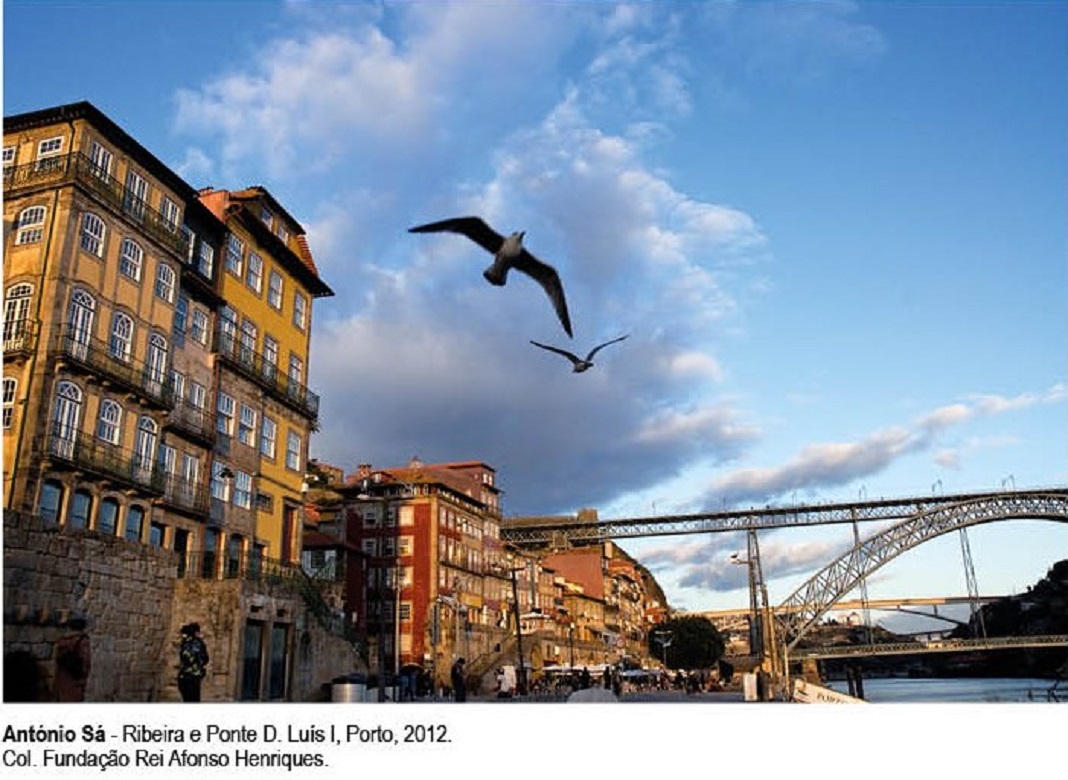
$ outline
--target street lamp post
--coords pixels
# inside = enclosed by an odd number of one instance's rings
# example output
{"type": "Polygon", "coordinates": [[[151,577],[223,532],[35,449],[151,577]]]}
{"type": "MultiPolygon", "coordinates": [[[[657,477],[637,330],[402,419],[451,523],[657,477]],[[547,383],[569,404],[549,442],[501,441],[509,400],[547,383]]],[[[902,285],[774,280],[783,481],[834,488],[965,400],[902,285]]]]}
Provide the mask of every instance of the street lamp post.
{"type": "Polygon", "coordinates": [[[664,665],[666,669],[671,669],[668,660],[668,649],[671,645],[673,641],[673,631],[665,629],[660,629],[653,632],[653,638],[660,646],[664,665]]]}
{"type": "Polygon", "coordinates": [[[573,622],[569,622],[568,627],[568,633],[570,653],[570,666],[573,670],[575,664],[574,651],[574,626],[573,622]]]}

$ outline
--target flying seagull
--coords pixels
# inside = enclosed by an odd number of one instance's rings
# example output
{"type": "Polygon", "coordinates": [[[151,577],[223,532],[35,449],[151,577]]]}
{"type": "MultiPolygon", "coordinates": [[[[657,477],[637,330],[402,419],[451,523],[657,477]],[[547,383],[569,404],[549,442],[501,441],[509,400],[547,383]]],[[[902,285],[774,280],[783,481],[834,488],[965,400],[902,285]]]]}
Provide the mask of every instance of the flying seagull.
{"type": "Polygon", "coordinates": [[[479,217],[470,216],[444,220],[409,228],[411,233],[454,232],[465,236],[495,256],[493,262],[482,274],[488,282],[496,286],[505,286],[509,269],[514,268],[526,274],[539,283],[548,295],[568,337],[573,336],[563,288],[559,275],[553,267],[539,260],[521,245],[526,231],[513,232],[505,239],[479,217]]]}
{"type": "Polygon", "coordinates": [[[584,359],[566,350],[537,342],[532,340],[530,343],[543,349],[556,353],[565,357],[572,361],[573,365],[573,372],[578,373],[583,372],[594,366],[592,359],[597,352],[606,346],[623,340],[627,338],[628,334],[603,343],[592,349],[584,359]]]}

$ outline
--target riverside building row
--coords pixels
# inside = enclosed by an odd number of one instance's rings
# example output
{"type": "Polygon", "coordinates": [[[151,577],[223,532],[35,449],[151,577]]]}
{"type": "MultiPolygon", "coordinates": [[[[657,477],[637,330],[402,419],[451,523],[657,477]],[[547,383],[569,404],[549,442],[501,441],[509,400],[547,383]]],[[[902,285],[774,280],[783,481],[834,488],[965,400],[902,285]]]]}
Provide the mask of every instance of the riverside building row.
{"type": "Polygon", "coordinates": [[[553,666],[645,665],[649,663],[648,632],[668,616],[664,592],[645,568],[612,542],[556,551],[524,551],[502,541],[502,528],[512,521],[502,517],[495,469],[481,460],[428,464],[415,459],[403,466],[377,469],[366,463],[346,478],[341,469],[312,461],[310,465],[312,487],[307,494],[310,529],[305,537],[304,565],[313,576],[344,583],[338,605],[366,645],[371,670],[399,673],[424,669],[439,686],[446,685],[452,660],[465,657],[472,690],[492,688],[496,668],[509,664],[526,671],[528,679],[553,666]]]}
{"type": "Polygon", "coordinates": [[[240,584],[299,572],[303,518],[302,488],[310,434],[317,424],[319,399],[307,386],[313,301],[333,293],[318,273],[301,225],[263,186],[236,191],[193,188],[92,104],[80,102],[4,118],[3,433],[5,652],[28,649],[48,670],[51,638],[70,615],[87,616],[97,658],[113,659],[115,678],[107,682],[102,660],[86,694],[101,701],[173,696],[172,647],[182,622],[197,619],[215,639],[214,676],[205,693],[223,698],[272,699],[290,696],[301,599],[240,584]],[[170,581],[158,594],[127,587],[142,578],[149,589],[170,581]],[[124,630],[125,613],[140,609],[145,613],[124,630]],[[147,594],[166,603],[143,603],[147,594]],[[38,536],[59,529],[63,536],[38,536]]]}

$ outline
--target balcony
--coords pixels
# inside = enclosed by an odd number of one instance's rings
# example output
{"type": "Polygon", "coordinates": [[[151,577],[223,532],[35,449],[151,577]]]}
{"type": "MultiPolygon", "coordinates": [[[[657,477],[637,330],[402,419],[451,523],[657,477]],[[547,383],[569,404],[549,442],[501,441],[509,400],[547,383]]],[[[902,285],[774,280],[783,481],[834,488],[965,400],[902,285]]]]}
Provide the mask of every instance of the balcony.
{"type": "Polygon", "coordinates": [[[79,152],[41,159],[24,165],[5,168],[3,175],[4,191],[9,198],[18,194],[20,190],[38,188],[44,186],[57,186],[74,182],[91,192],[96,198],[117,211],[138,227],[143,234],[151,238],[184,260],[188,255],[188,241],[181,233],[179,225],[170,222],[148,207],[147,202],[137,197],[117,180],[101,169],[88,157],[79,152]]]}
{"type": "Polygon", "coordinates": [[[139,489],[151,494],[163,495],[165,490],[165,475],[154,460],[147,459],[138,453],[111,444],[84,432],[71,430],[63,426],[54,426],[39,447],[45,457],[55,462],[92,473],[102,478],[111,479],[129,488],[139,489]]]}
{"type": "Polygon", "coordinates": [[[56,339],[55,351],[70,363],[99,377],[108,380],[139,397],[146,402],[160,408],[169,409],[173,406],[173,393],[169,379],[162,371],[155,370],[143,363],[115,353],[108,344],[100,340],[92,338],[68,324],[63,324],[59,329],[56,339]]]}
{"type": "Polygon", "coordinates": [[[226,363],[234,368],[241,374],[255,382],[277,399],[314,422],[318,417],[320,398],[305,386],[293,380],[288,376],[280,372],[276,364],[267,360],[260,354],[241,344],[231,335],[219,331],[216,335],[216,350],[226,363]]]}
{"type": "Polygon", "coordinates": [[[214,416],[205,409],[194,406],[184,399],[175,399],[175,404],[168,414],[163,425],[174,430],[196,442],[209,447],[214,443],[215,437],[214,416]]]}
{"type": "Polygon", "coordinates": [[[208,514],[210,506],[208,485],[191,483],[187,480],[176,475],[165,475],[163,487],[163,502],[170,507],[183,512],[199,516],[202,518],[208,514]]]}
{"type": "Polygon", "coordinates": [[[5,360],[10,359],[25,358],[32,354],[36,347],[38,332],[38,327],[36,323],[26,319],[4,322],[3,333],[3,352],[5,360]]]}

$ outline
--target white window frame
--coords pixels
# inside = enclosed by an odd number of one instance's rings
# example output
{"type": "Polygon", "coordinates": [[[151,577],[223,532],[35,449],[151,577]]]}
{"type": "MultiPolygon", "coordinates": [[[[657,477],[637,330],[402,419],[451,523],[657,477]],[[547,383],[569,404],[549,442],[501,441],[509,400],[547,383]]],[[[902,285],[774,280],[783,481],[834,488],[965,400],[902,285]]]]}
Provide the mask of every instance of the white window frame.
{"type": "Polygon", "coordinates": [[[40,171],[52,169],[55,160],[64,154],[65,136],[56,136],[40,140],[37,146],[37,154],[35,162],[35,166],[36,170],[40,171]]]}
{"type": "Polygon", "coordinates": [[[127,171],[125,184],[123,210],[137,220],[143,220],[146,211],[148,198],[148,181],[133,169],[127,171]]]}
{"type": "Polygon", "coordinates": [[[301,462],[303,447],[302,439],[299,433],[290,429],[287,433],[286,455],[285,462],[286,468],[296,471],[301,471],[301,462]]]}
{"type": "Polygon", "coordinates": [[[235,470],[234,474],[233,503],[236,506],[247,509],[251,509],[252,496],[253,492],[253,481],[251,475],[243,471],[235,470]]]}
{"type": "Polygon", "coordinates": [[[103,248],[107,230],[105,222],[93,212],[86,212],[83,218],[80,233],[80,245],[82,249],[98,257],[103,257],[103,248]]]}
{"type": "Polygon", "coordinates": [[[91,142],[89,158],[90,156],[91,170],[93,174],[99,178],[106,180],[110,180],[112,166],[114,157],[111,151],[102,144],[95,140],[91,142]]]}
{"type": "Polygon", "coordinates": [[[2,426],[3,430],[7,430],[11,428],[13,423],[15,402],[17,395],[17,379],[13,377],[4,377],[2,387],[2,426]]]}
{"type": "Polygon", "coordinates": [[[238,278],[242,278],[245,244],[239,237],[232,233],[228,233],[227,239],[225,261],[225,266],[226,270],[238,278]]]}
{"type": "Polygon", "coordinates": [[[257,414],[256,410],[246,404],[242,403],[240,410],[240,417],[238,423],[238,433],[237,437],[240,442],[251,447],[256,446],[257,414]]]}
{"type": "Polygon", "coordinates": [[[206,409],[207,405],[207,390],[205,386],[195,381],[190,381],[189,386],[189,394],[188,398],[190,405],[197,409],[202,411],[206,409]]]}
{"type": "Polygon", "coordinates": [[[44,226],[47,212],[46,207],[39,205],[35,205],[22,210],[19,214],[17,220],[17,229],[15,241],[15,246],[20,246],[38,242],[42,239],[44,226]]]}
{"type": "Polygon", "coordinates": [[[12,145],[13,146],[4,146],[2,153],[2,160],[4,168],[11,167],[14,163],[16,155],[16,146],[12,145]]]}
{"type": "Polygon", "coordinates": [[[144,249],[130,237],[124,237],[120,248],[119,269],[120,273],[136,282],[140,282],[144,257],[144,249]]]}
{"type": "Polygon", "coordinates": [[[134,333],[134,326],[132,318],[128,315],[121,311],[115,313],[112,319],[112,324],[109,341],[109,353],[111,357],[128,363],[131,358],[134,333]]]}
{"type": "Polygon", "coordinates": [[[197,251],[197,259],[196,266],[199,273],[206,278],[211,279],[213,274],[214,254],[214,248],[207,242],[202,240],[198,242],[197,251]]]}
{"type": "Polygon", "coordinates": [[[264,415],[262,421],[260,436],[260,443],[259,448],[260,454],[273,460],[276,456],[277,423],[274,419],[264,415]]]}
{"type": "Polygon", "coordinates": [[[191,338],[202,345],[206,345],[210,328],[208,316],[203,310],[197,307],[193,307],[190,319],[190,325],[189,334],[191,338]]]}
{"type": "Polygon", "coordinates": [[[163,221],[169,228],[173,232],[178,232],[181,221],[181,210],[177,203],[165,195],[161,197],[160,210],[160,215],[163,221]]]}
{"type": "Polygon", "coordinates": [[[154,290],[155,296],[168,303],[174,303],[176,286],[176,275],[174,269],[165,263],[160,262],[157,268],[154,290]]]}
{"type": "Polygon", "coordinates": [[[29,306],[33,296],[33,286],[25,282],[21,282],[9,287],[4,299],[3,340],[5,345],[12,339],[21,338],[28,322],[29,306]]]}
{"type": "Polygon", "coordinates": [[[248,253],[246,269],[246,285],[258,295],[262,294],[264,261],[258,253],[250,249],[248,253]]]}
{"type": "Polygon", "coordinates": [[[270,270],[268,280],[268,287],[267,300],[269,305],[278,310],[281,310],[284,296],[284,281],[282,276],[275,270],[270,270]]]}
{"type": "Polygon", "coordinates": [[[236,407],[234,399],[229,395],[220,391],[217,395],[217,402],[216,406],[217,416],[217,433],[233,437],[234,421],[236,407]]]}
{"type": "Polygon", "coordinates": [[[103,399],[99,408],[96,434],[99,439],[116,446],[120,443],[123,409],[121,405],[112,399],[103,399]]]}
{"type": "Polygon", "coordinates": [[[308,300],[301,292],[294,293],[293,323],[299,330],[305,331],[307,327],[308,300]]]}

